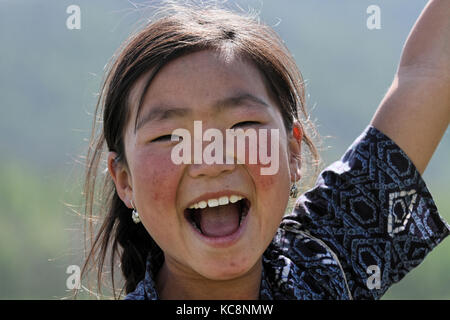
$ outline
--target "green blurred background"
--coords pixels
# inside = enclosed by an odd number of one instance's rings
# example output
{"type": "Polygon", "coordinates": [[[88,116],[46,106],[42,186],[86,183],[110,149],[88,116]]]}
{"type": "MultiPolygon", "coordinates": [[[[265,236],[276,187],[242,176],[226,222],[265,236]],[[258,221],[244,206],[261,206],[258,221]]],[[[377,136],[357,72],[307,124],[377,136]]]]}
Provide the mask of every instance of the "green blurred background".
{"type": "MultiPolygon", "coordinates": [[[[83,165],[96,97],[103,75],[103,68],[123,40],[145,19],[151,16],[151,11],[142,5],[158,5],[158,1],[99,0],[95,1],[35,0],[0,0],[0,147],[0,299],[59,299],[68,295],[66,270],[69,265],[82,265],[82,222],[75,212],[80,212],[83,165]],[[73,3],[81,7],[81,30],[66,29],[66,8],[73,3]]],[[[396,68],[404,41],[427,0],[282,0],[238,1],[244,11],[250,7],[261,11],[261,19],[276,29],[294,55],[307,83],[308,103],[323,140],[322,156],[326,165],[338,158],[365,127],[390,84],[396,68]],[[366,9],[372,3],[381,7],[381,30],[368,30],[366,9]]],[[[446,240],[435,249],[423,263],[390,289],[382,299],[450,299],[450,241],[446,240]]],[[[447,131],[424,176],[442,216],[450,222],[450,167],[450,138],[447,131]]]]}

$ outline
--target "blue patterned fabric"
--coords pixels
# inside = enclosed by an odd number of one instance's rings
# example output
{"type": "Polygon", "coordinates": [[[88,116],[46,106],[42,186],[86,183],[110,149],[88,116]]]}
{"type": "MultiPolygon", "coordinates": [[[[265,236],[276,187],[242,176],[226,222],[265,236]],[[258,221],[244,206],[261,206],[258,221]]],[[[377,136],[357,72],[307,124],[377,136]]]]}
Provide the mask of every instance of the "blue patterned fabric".
{"type": "MultiPolygon", "coordinates": [[[[422,262],[426,255],[450,233],[450,228],[439,215],[433,200],[421,176],[405,153],[390,139],[374,127],[369,126],[355,141],[340,160],[333,163],[320,174],[315,187],[299,198],[292,213],[284,217],[273,240],[263,255],[263,269],[260,293],[261,300],[278,299],[300,300],[309,299],[379,299],[391,285],[399,281],[412,269],[422,262]]],[[[124,299],[158,299],[154,279],[164,260],[162,251],[156,248],[149,253],[145,278],[138,285],[135,291],[127,295],[124,299]]]]}

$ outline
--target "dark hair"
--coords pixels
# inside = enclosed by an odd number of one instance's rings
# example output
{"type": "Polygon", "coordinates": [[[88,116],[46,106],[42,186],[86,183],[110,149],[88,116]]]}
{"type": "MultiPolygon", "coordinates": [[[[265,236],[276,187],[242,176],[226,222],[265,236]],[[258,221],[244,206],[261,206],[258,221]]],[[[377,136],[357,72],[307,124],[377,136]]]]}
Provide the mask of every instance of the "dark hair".
{"type": "Polygon", "coordinates": [[[132,292],[145,273],[145,260],[151,248],[158,248],[142,224],[134,224],[131,218],[131,209],[127,208],[118,196],[111,177],[105,173],[103,188],[98,188],[98,178],[102,171],[100,167],[105,151],[115,151],[118,155],[118,160],[126,166],[127,162],[124,152],[124,131],[130,119],[129,97],[132,87],[143,74],[152,71],[145,88],[141,94],[141,100],[153,77],[165,64],[179,56],[195,51],[209,49],[221,51],[225,49],[253,62],[263,75],[271,93],[277,98],[286,129],[291,131],[294,119],[299,121],[304,130],[303,141],[316,162],[319,158],[318,153],[309,133],[314,128],[308,117],[305,105],[304,82],[293,58],[282,41],[273,29],[259,22],[255,16],[240,14],[229,10],[212,7],[173,7],[171,11],[166,11],[166,15],[148,24],[126,42],[110,67],[102,87],[95,113],[93,129],[87,157],[87,164],[84,190],[85,200],[85,241],[90,240],[91,247],[82,271],[82,276],[87,273],[90,265],[97,265],[97,291],[101,292],[104,264],[108,252],[110,251],[111,275],[113,294],[116,299],[114,280],[114,268],[116,257],[120,256],[120,266],[125,281],[120,295],[124,289],[126,293],[132,292]],[[97,210],[103,221],[94,239],[94,214],[97,210]],[[97,124],[99,115],[104,115],[100,131],[97,124]],[[99,200],[97,209],[97,196],[99,200]]]}

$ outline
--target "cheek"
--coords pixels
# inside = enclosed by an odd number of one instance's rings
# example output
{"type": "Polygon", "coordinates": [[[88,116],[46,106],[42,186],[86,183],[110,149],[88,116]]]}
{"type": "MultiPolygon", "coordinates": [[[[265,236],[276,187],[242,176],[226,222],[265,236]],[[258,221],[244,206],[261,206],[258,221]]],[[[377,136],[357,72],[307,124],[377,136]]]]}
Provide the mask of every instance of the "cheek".
{"type": "Polygon", "coordinates": [[[270,175],[261,175],[261,169],[267,166],[264,165],[248,165],[247,167],[249,172],[252,177],[257,194],[259,204],[271,208],[278,209],[283,206],[283,201],[289,195],[290,179],[286,159],[280,158],[279,169],[276,174],[270,175]]]}
{"type": "Polygon", "coordinates": [[[271,165],[263,165],[259,163],[254,165],[248,165],[247,167],[255,186],[257,197],[257,209],[262,218],[261,224],[267,226],[267,230],[271,230],[279,225],[280,220],[284,213],[288,202],[289,197],[290,179],[288,157],[286,146],[280,143],[278,151],[278,159],[271,159],[277,161],[278,161],[278,169],[275,174],[267,175],[261,175],[261,168],[266,168],[271,165]]]}
{"type": "Polygon", "coordinates": [[[144,151],[136,153],[134,160],[133,172],[133,190],[136,196],[138,196],[140,201],[145,207],[150,206],[155,209],[164,208],[166,211],[169,204],[173,206],[180,174],[179,166],[177,166],[171,161],[170,152],[155,152],[144,151]]]}
{"type": "Polygon", "coordinates": [[[249,170],[253,178],[256,188],[264,191],[269,191],[274,188],[275,188],[280,185],[281,181],[279,181],[280,177],[280,172],[274,175],[261,175],[261,170],[264,166],[259,165],[255,165],[253,166],[249,166],[249,170]]]}
{"type": "Polygon", "coordinates": [[[142,222],[149,233],[161,248],[166,248],[177,239],[177,227],[179,223],[176,212],[175,201],[178,186],[182,170],[170,160],[170,152],[143,151],[137,152],[133,160],[133,192],[142,222]],[[169,230],[174,232],[168,232],[169,230]]]}
{"type": "Polygon", "coordinates": [[[256,190],[259,203],[265,206],[271,207],[275,208],[280,201],[283,202],[283,200],[289,193],[289,176],[286,169],[280,166],[278,173],[274,175],[261,175],[260,170],[262,166],[255,165],[248,168],[252,177],[256,190]]]}
{"type": "Polygon", "coordinates": [[[268,135],[266,142],[264,146],[262,141],[258,139],[258,149],[253,150],[247,147],[246,153],[255,152],[258,154],[258,162],[255,164],[248,164],[248,157],[246,161],[248,169],[255,182],[256,187],[265,191],[271,191],[280,192],[280,188],[286,185],[289,186],[289,168],[287,148],[285,144],[281,143],[279,137],[276,137],[276,143],[273,143],[272,139],[275,140],[273,136],[268,135]],[[261,164],[262,160],[261,155],[265,158],[265,164],[261,164]],[[276,151],[272,150],[276,147],[276,151]],[[271,168],[273,170],[267,170],[271,168]]]}

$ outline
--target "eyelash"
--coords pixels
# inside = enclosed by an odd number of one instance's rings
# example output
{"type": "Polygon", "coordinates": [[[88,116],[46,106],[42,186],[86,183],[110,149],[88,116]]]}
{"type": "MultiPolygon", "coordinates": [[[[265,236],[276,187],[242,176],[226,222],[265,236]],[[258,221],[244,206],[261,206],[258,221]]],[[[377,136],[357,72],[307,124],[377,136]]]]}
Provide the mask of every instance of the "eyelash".
{"type": "MultiPolygon", "coordinates": [[[[172,135],[162,135],[150,141],[151,142],[158,142],[167,141],[171,141],[171,139],[172,135]]],[[[240,122],[232,126],[232,128],[237,127],[248,125],[255,125],[260,124],[260,122],[254,121],[242,121],[244,122],[240,122]]],[[[181,140],[181,137],[180,138],[181,140]]]]}
{"type": "MultiPolygon", "coordinates": [[[[158,142],[167,141],[171,141],[171,139],[172,135],[164,135],[159,137],[158,137],[150,141],[151,142],[158,142]]],[[[182,139],[181,137],[178,138],[182,139]]]]}
{"type": "Polygon", "coordinates": [[[260,124],[260,122],[254,121],[242,121],[244,122],[240,122],[232,126],[232,128],[236,127],[237,126],[254,125],[260,124]]]}

